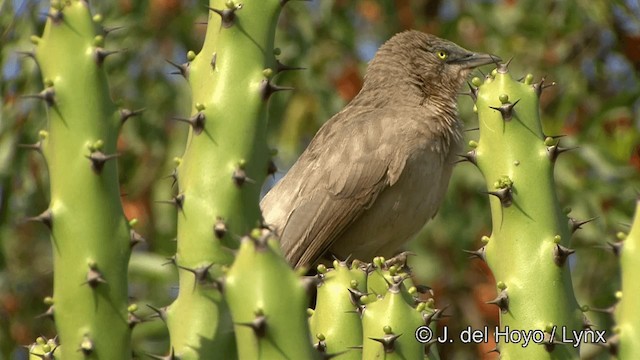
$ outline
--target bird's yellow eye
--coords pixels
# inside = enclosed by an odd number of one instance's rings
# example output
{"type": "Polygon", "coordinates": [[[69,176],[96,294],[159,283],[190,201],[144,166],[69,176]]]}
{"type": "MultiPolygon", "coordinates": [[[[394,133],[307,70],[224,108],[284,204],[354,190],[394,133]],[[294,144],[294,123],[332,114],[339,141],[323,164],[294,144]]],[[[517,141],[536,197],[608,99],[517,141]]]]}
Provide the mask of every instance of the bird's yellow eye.
{"type": "Polygon", "coordinates": [[[442,60],[446,60],[448,56],[448,54],[444,51],[440,50],[442,51],[438,51],[437,54],[438,58],[442,60]]]}

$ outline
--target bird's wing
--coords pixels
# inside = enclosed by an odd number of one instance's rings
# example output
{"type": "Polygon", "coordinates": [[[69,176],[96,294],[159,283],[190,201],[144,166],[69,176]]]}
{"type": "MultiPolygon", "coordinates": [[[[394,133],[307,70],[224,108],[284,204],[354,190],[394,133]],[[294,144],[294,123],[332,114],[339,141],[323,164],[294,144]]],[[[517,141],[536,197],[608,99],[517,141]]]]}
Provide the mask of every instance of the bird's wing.
{"type": "Polygon", "coordinates": [[[288,260],[297,267],[311,265],[328,250],[337,237],[369,207],[383,190],[397,181],[405,164],[408,154],[403,153],[395,140],[396,131],[388,131],[399,125],[397,112],[387,110],[348,108],[335,116],[323,126],[305,151],[283,179],[265,196],[261,203],[265,223],[273,228],[280,235],[282,248],[288,260]]]}

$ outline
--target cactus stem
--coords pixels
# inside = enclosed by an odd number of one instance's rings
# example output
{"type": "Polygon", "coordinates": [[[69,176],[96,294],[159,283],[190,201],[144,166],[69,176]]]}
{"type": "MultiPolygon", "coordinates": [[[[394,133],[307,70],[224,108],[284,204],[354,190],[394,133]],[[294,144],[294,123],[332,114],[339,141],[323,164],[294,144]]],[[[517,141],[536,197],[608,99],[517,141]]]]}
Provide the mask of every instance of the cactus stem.
{"type": "Polygon", "coordinates": [[[178,121],[183,122],[188,124],[192,127],[195,134],[197,135],[201,134],[204,129],[205,122],[206,118],[203,112],[199,112],[188,118],[173,117],[172,119],[178,121]]]}
{"type": "Polygon", "coordinates": [[[219,217],[218,217],[213,227],[214,234],[217,239],[222,239],[226,234],[228,230],[227,226],[223,218],[219,217]]]}
{"type": "Polygon", "coordinates": [[[575,250],[563,246],[557,243],[554,249],[553,256],[554,261],[557,266],[561,267],[565,264],[566,260],[571,254],[575,253],[575,250]]]}
{"type": "Polygon", "coordinates": [[[25,95],[21,96],[24,98],[32,98],[42,100],[50,107],[53,107],[55,104],[55,92],[53,88],[54,87],[48,87],[44,89],[44,90],[37,94],[25,95]]]}
{"type": "Polygon", "coordinates": [[[107,57],[111,55],[123,52],[125,50],[106,50],[102,48],[98,47],[95,51],[95,59],[98,66],[101,66],[104,62],[107,57]]]}
{"type": "Polygon", "coordinates": [[[486,262],[486,257],[485,248],[484,246],[479,249],[474,251],[475,250],[463,250],[464,252],[469,254],[471,255],[470,258],[477,258],[482,260],[486,262]]]}
{"type": "Polygon", "coordinates": [[[147,109],[143,108],[137,110],[121,109],[120,112],[120,116],[121,124],[124,124],[129,118],[137,116],[141,114],[147,109]]]}
{"type": "Polygon", "coordinates": [[[512,192],[510,187],[506,187],[506,188],[499,189],[494,191],[490,191],[486,194],[492,195],[498,198],[500,201],[503,207],[508,207],[512,205],[513,198],[512,196],[512,192]]]}
{"type": "Polygon", "coordinates": [[[146,306],[156,313],[150,317],[152,317],[161,319],[165,324],[166,322],[167,315],[167,311],[166,307],[158,308],[155,307],[151,305],[147,304],[146,306]]]}
{"type": "Polygon", "coordinates": [[[111,160],[120,156],[118,153],[109,155],[104,154],[101,150],[97,150],[86,156],[91,162],[92,168],[96,174],[101,174],[102,171],[107,161],[111,160]]]}
{"type": "Polygon", "coordinates": [[[569,223],[570,229],[572,233],[575,233],[577,230],[582,229],[582,226],[597,219],[599,217],[594,217],[586,220],[580,221],[574,218],[570,217],[569,218],[569,223]]]}
{"type": "Polygon", "coordinates": [[[50,209],[48,209],[36,216],[26,218],[25,220],[29,222],[40,222],[45,225],[45,226],[51,230],[53,225],[53,217],[52,213],[50,209]]]}
{"type": "Polygon", "coordinates": [[[131,248],[132,248],[140,243],[146,242],[144,238],[137,232],[133,229],[130,229],[130,244],[131,248]]]}
{"type": "Polygon", "coordinates": [[[396,334],[386,334],[384,337],[380,338],[368,338],[371,340],[381,343],[384,349],[385,353],[391,353],[395,351],[395,341],[403,334],[394,335],[396,334]]]}
{"type": "Polygon", "coordinates": [[[492,304],[498,306],[502,313],[506,313],[508,312],[509,304],[509,300],[508,295],[506,290],[502,290],[497,296],[497,297],[490,301],[485,302],[488,304],[492,304]]]}
{"type": "Polygon", "coordinates": [[[302,67],[298,67],[286,65],[282,63],[278,60],[276,58],[276,65],[275,70],[276,68],[276,74],[286,71],[302,70],[306,70],[306,68],[302,67]]]}
{"type": "Polygon", "coordinates": [[[253,330],[256,337],[261,338],[266,337],[266,330],[267,326],[266,317],[263,315],[256,315],[253,321],[245,323],[236,323],[236,325],[249,327],[253,330]]]}
{"type": "Polygon", "coordinates": [[[260,85],[260,89],[262,96],[263,101],[267,101],[273,93],[281,91],[293,90],[294,88],[290,87],[287,87],[276,85],[272,83],[267,79],[263,79],[260,85]]]}
{"type": "Polygon", "coordinates": [[[500,112],[504,121],[509,121],[512,119],[513,115],[513,109],[515,105],[521,100],[519,99],[513,103],[509,103],[509,102],[505,103],[498,107],[494,107],[490,106],[490,108],[496,110],[500,112]]]}
{"type": "Polygon", "coordinates": [[[242,4],[233,4],[232,6],[222,10],[217,9],[209,7],[206,7],[211,11],[212,11],[220,16],[222,21],[222,28],[229,28],[235,24],[236,16],[236,11],[242,9],[242,4]]]}
{"type": "Polygon", "coordinates": [[[189,63],[185,63],[181,65],[167,59],[165,59],[165,61],[174,67],[177,71],[171,72],[172,75],[180,75],[186,79],[188,79],[189,73],[189,63]]]}

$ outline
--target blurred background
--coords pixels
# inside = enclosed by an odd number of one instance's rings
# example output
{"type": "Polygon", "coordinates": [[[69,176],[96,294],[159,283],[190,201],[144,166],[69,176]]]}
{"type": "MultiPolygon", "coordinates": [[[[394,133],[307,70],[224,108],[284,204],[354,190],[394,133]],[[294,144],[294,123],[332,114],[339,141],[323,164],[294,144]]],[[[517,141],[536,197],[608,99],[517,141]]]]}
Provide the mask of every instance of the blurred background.
{"type": "MultiPolygon", "coordinates": [[[[298,156],[320,126],[358,93],[366,65],[380,45],[399,30],[417,29],[449,39],[469,49],[494,53],[505,59],[514,58],[510,69],[516,78],[530,73],[558,84],[545,90],[540,103],[546,135],[565,135],[562,145],[577,148],[559,159],[555,172],[559,199],[575,219],[596,218],[573,236],[572,247],[577,250],[570,263],[578,303],[600,309],[613,305],[620,280],[617,261],[607,242],[614,242],[616,232],[628,230],[640,183],[639,83],[640,55],[640,3],[632,0],[474,0],[315,0],[288,2],[280,18],[276,43],[282,51],[281,61],[307,70],[280,74],[277,82],[297,89],[271,98],[269,144],[279,150],[277,162],[280,177],[298,156]]],[[[126,216],[139,218],[138,230],[148,242],[135,250],[130,267],[131,296],[140,304],[168,305],[176,293],[177,275],[172,268],[159,266],[175,251],[175,209],[154,202],[171,197],[173,158],[182,155],[188,128],[169,120],[174,116],[187,116],[190,110],[190,93],[186,83],[164,59],[185,63],[187,50],[198,51],[204,35],[207,12],[203,0],[116,0],[108,2],[91,1],[95,13],[103,13],[105,26],[116,29],[107,38],[107,48],[123,48],[127,51],[106,61],[114,101],[130,109],[147,108],[142,116],[126,122],[119,141],[122,199],[126,216]]],[[[37,142],[37,132],[47,126],[44,104],[20,97],[43,89],[36,64],[18,52],[33,49],[28,37],[42,32],[48,2],[29,0],[0,0],[0,188],[0,359],[26,359],[26,351],[18,346],[30,343],[38,335],[52,336],[54,332],[50,319],[37,316],[48,309],[42,299],[52,292],[51,249],[47,229],[22,220],[46,209],[49,199],[46,164],[40,155],[17,145],[37,142]]],[[[483,178],[477,169],[468,163],[456,167],[445,203],[437,216],[408,247],[418,255],[410,260],[419,283],[432,286],[438,307],[447,306],[449,317],[442,322],[454,334],[467,327],[495,326],[498,321],[498,308],[484,303],[496,297],[495,284],[489,269],[462,250],[480,248],[480,237],[491,233],[489,208],[483,178]]],[[[167,333],[158,321],[139,325],[133,333],[136,348],[158,353],[167,349],[167,333]]],[[[498,356],[490,351],[495,344],[470,345],[455,343],[438,347],[443,359],[492,359],[498,356]]],[[[459,97],[459,114],[468,130],[478,126],[470,97],[459,97]]],[[[588,316],[598,329],[610,329],[612,322],[608,315],[590,311],[588,316]]],[[[583,358],[608,358],[605,349],[584,347],[583,358]]],[[[477,131],[467,131],[467,139],[478,139],[477,131]]]]}

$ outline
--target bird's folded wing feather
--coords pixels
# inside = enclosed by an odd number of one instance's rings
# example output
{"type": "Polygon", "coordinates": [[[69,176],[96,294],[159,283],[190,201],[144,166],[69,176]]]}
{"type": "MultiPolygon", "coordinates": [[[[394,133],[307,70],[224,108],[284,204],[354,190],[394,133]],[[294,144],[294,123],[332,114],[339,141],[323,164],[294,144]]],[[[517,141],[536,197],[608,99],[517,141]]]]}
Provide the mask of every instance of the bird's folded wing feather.
{"type": "Polygon", "coordinates": [[[398,118],[401,114],[391,110],[349,108],[335,116],[320,130],[307,149],[288,173],[264,198],[261,203],[265,223],[274,229],[281,239],[281,245],[289,262],[297,267],[311,265],[328,250],[337,237],[369,207],[384,189],[396,182],[402,171],[408,154],[402,152],[397,140],[388,138],[397,136],[396,131],[389,131],[389,127],[402,126],[398,118]]]}

